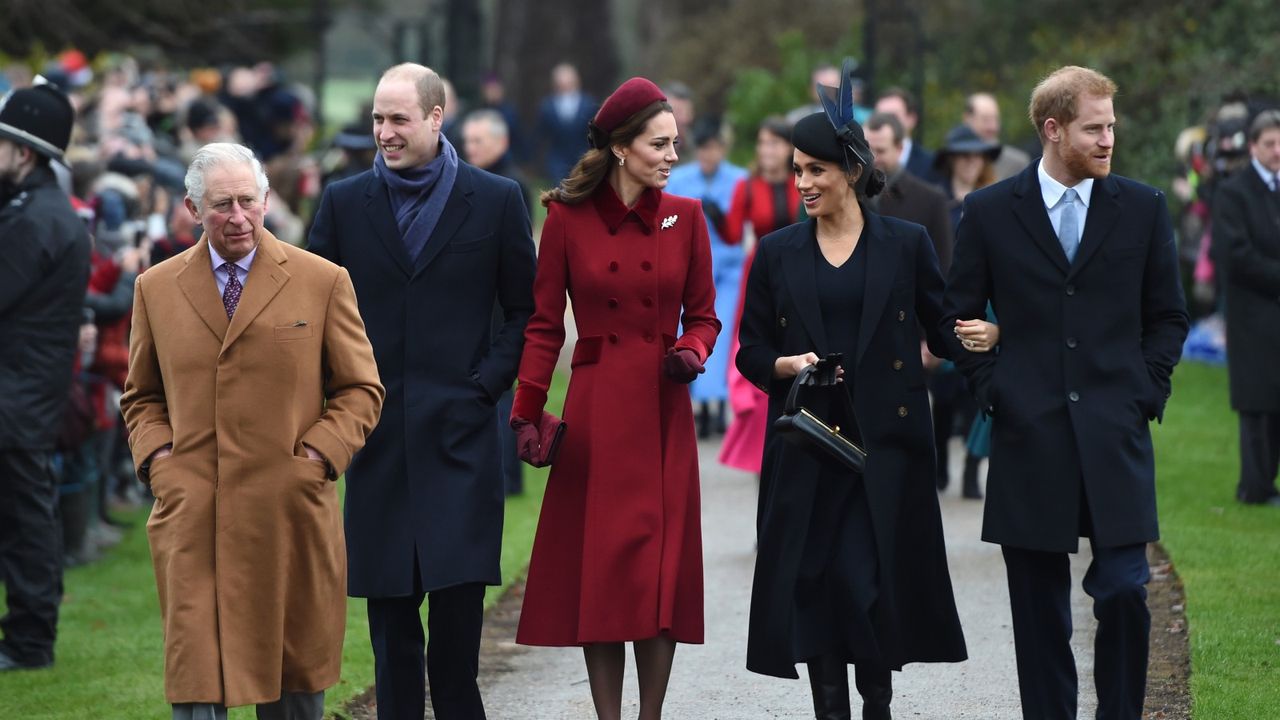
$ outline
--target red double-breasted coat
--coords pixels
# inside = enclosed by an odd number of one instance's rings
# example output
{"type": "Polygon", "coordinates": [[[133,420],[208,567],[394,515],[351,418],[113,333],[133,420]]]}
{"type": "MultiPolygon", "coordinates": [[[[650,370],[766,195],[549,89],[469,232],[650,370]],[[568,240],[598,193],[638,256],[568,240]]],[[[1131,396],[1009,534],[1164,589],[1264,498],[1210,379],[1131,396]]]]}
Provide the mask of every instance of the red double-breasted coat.
{"type": "Polygon", "coordinates": [[[703,594],[698,459],[688,387],[664,376],[661,360],[670,347],[691,349],[705,361],[721,327],[715,316],[710,249],[703,211],[697,201],[646,189],[632,209],[626,208],[606,181],[587,201],[573,205],[552,202],[542,234],[535,285],[535,312],[527,326],[513,416],[538,419],[563,340],[566,299],[571,299],[578,333],[564,413],[567,429],[549,479],[532,555],[517,641],[524,644],[562,646],[644,639],[663,635],[688,644],[703,641],[703,594]]]}

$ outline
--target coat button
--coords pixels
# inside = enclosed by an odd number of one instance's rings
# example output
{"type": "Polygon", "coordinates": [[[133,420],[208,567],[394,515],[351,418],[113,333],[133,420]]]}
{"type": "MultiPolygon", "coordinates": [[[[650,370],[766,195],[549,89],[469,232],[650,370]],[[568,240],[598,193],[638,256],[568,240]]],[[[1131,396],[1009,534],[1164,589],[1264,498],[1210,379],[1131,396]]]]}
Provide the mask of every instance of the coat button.
{"type": "Polygon", "coordinates": [[[1065,289],[1066,295],[1070,296],[1074,296],[1076,289],[1074,284],[1068,284],[1065,289]]]}
{"type": "Polygon", "coordinates": [[[902,369],[904,365],[903,361],[899,359],[894,360],[892,366],[895,371],[898,371],[902,369]]]}
{"type": "Polygon", "coordinates": [[[642,305],[647,308],[652,307],[654,303],[653,299],[650,297],[644,297],[642,300],[642,305]]]}
{"type": "Polygon", "coordinates": [[[899,309],[897,317],[899,322],[903,322],[905,320],[906,314],[905,316],[905,311],[899,309]]]}
{"type": "Polygon", "coordinates": [[[653,343],[655,339],[654,333],[646,332],[643,337],[644,341],[647,343],[653,343]]]}
{"type": "Polygon", "coordinates": [[[619,336],[615,333],[609,333],[608,337],[608,341],[612,344],[617,344],[619,340],[619,336]]]}
{"type": "Polygon", "coordinates": [[[1078,345],[1078,340],[1074,337],[1069,337],[1066,341],[1066,346],[1070,349],[1075,349],[1078,345]]]}
{"type": "Polygon", "coordinates": [[[651,262],[647,261],[643,261],[641,264],[641,269],[644,271],[651,271],[653,266],[652,266],[651,262]]]}
{"type": "Polygon", "coordinates": [[[619,268],[618,262],[614,261],[609,263],[609,268],[610,272],[617,272],[619,268]]]}
{"type": "Polygon", "coordinates": [[[906,417],[908,414],[908,409],[904,406],[900,406],[897,411],[899,417],[902,418],[906,417]]]}
{"type": "Polygon", "coordinates": [[[787,327],[788,322],[786,317],[785,316],[781,316],[778,321],[780,326],[785,328],[786,327],[787,327]]]}
{"type": "Polygon", "coordinates": [[[610,308],[617,308],[619,305],[619,301],[615,298],[609,298],[607,303],[610,308]]]}
{"type": "Polygon", "coordinates": [[[1075,391],[1068,392],[1068,399],[1072,402],[1078,402],[1080,398],[1079,393],[1075,391]]]}

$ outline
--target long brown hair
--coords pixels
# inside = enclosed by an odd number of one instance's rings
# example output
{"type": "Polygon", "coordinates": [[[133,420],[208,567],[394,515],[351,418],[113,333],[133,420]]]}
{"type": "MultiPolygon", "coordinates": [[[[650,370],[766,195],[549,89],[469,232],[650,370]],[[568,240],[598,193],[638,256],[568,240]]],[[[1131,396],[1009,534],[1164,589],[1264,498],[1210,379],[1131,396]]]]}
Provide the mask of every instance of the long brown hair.
{"type": "Polygon", "coordinates": [[[643,132],[650,119],[662,112],[672,112],[671,105],[663,100],[650,104],[631,116],[611,133],[607,145],[603,148],[590,148],[582,155],[568,176],[556,187],[541,193],[540,203],[546,208],[553,201],[568,204],[577,204],[588,198],[607,177],[610,167],[616,160],[611,151],[614,145],[628,145],[643,132]]]}

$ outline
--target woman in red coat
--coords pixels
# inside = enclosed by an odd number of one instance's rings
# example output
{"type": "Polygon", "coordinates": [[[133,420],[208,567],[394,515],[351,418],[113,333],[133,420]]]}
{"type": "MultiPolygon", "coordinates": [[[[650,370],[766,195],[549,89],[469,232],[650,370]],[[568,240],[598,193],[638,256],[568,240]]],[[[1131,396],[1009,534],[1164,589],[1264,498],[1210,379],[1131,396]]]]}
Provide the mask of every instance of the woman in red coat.
{"type": "Polygon", "coordinates": [[[601,720],[620,718],[626,641],[634,642],[642,719],[659,719],[676,642],[703,642],[703,599],[698,460],[688,384],[701,371],[721,326],[715,315],[709,239],[698,201],[662,193],[676,156],[677,126],[665,97],[651,81],[635,77],[622,85],[602,106],[590,126],[591,147],[560,186],[542,195],[549,212],[541,236],[533,316],[528,325],[511,421],[523,460],[535,465],[553,463],[533,550],[517,639],[521,644],[583,647],[595,708],[601,720]],[[572,300],[578,334],[564,414],[567,428],[554,458],[552,438],[559,420],[542,409],[563,338],[566,295],[572,300]]]}
{"type": "MultiPolygon", "coordinates": [[[[728,244],[742,243],[748,222],[755,237],[759,238],[799,221],[800,197],[791,176],[792,147],[790,139],[791,127],[778,116],[764,119],[758,131],[755,160],[751,175],[738,183],[726,221],[725,237],[728,244]]],[[[733,421],[726,433],[719,457],[721,464],[757,474],[761,470],[768,396],[749,381],[731,363],[728,372],[729,401],[733,412],[733,421]]],[[[753,245],[743,265],[738,305],[731,332],[730,358],[736,357],[738,346],[738,327],[741,319],[746,282],[756,252],[753,245]]]]}

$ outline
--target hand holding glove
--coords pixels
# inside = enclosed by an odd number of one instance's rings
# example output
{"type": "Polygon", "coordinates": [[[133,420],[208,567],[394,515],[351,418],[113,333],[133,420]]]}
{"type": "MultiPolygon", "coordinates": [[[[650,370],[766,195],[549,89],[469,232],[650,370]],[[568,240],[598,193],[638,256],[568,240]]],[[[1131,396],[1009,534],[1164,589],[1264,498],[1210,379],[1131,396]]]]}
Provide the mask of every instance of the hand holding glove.
{"type": "Polygon", "coordinates": [[[686,348],[673,348],[668,349],[667,353],[663,360],[663,372],[673,381],[686,384],[691,383],[700,374],[705,373],[705,367],[693,350],[686,348]]]}

